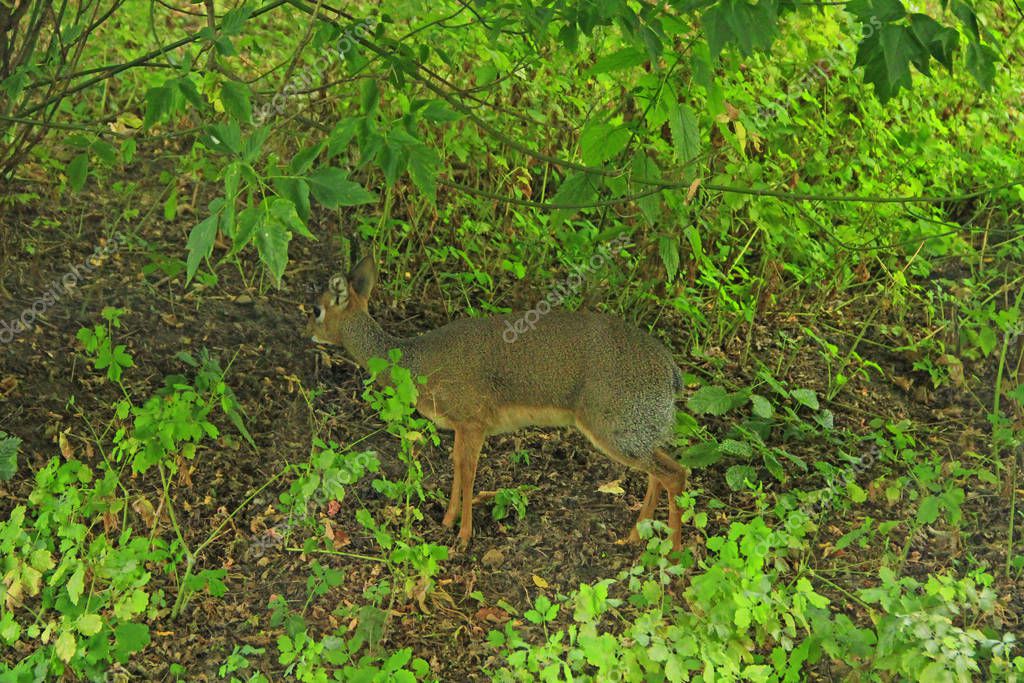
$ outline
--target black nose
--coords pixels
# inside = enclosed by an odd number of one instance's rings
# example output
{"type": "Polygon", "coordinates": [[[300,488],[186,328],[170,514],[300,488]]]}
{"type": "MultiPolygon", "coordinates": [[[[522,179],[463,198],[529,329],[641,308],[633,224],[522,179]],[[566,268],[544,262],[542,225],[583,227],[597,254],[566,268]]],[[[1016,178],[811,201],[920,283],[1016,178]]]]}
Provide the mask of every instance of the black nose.
{"type": "Polygon", "coordinates": [[[313,307],[313,311],[314,317],[318,318],[321,316],[322,310],[320,306],[318,305],[314,305],[313,307]]]}

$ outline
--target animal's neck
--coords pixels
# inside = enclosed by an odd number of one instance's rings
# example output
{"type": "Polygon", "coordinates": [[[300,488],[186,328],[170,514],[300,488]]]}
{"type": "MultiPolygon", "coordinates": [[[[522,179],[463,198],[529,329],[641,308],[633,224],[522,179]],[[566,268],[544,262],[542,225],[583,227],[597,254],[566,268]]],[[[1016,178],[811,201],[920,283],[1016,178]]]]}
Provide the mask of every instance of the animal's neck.
{"type": "Polygon", "coordinates": [[[388,351],[393,348],[403,348],[402,339],[391,335],[384,331],[378,323],[366,312],[360,312],[345,323],[344,346],[354,359],[361,367],[366,368],[370,358],[377,357],[388,358],[388,351]]]}

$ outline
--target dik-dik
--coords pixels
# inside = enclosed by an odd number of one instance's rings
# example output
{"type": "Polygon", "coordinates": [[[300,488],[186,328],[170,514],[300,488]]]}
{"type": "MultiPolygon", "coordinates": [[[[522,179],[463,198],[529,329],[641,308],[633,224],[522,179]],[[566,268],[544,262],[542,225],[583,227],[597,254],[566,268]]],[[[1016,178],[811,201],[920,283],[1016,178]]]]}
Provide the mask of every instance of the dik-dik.
{"type": "MultiPolygon", "coordinates": [[[[401,364],[428,381],[419,391],[417,410],[443,429],[454,430],[453,483],[443,524],[449,528],[461,517],[459,540],[463,548],[471,540],[474,481],[481,448],[487,436],[530,426],[576,426],[605,456],[648,473],[649,482],[637,521],[652,518],[662,490],[668,491],[670,528],[674,547],[680,548],[682,519],[675,498],[686,487],[688,471],[664,450],[673,432],[676,397],[682,389],[681,373],[668,350],[656,340],[612,316],[594,313],[552,311],[531,321],[532,327],[516,326],[517,315],[462,319],[412,338],[398,338],[385,332],[368,312],[368,301],[378,276],[373,257],[366,257],[347,275],[335,275],[313,309],[315,319],[309,328],[315,342],[342,345],[364,369],[370,357],[387,357],[390,348],[401,349],[401,364]],[[523,331],[509,336],[509,328],[523,331]]],[[[629,540],[640,540],[635,527],[629,540]]]]}

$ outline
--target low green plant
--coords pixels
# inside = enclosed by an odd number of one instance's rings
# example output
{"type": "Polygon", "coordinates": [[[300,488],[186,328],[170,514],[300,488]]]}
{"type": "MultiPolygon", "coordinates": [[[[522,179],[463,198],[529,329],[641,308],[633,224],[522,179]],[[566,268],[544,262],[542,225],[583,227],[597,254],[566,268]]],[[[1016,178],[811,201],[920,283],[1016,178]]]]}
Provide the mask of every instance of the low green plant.
{"type": "Polygon", "coordinates": [[[122,309],[108,306],[103,308],[101,314],[106,324],[98,324],[90,328],[80,328],[75,336],[83,345],[86,352],[92,356],[93,367],[98,370],[105,370],[109,380],[118,384],[124,390],[121,380],[124,369],[134,366],[134,361],[124,344],[113,344],[113,330],[120,328],[121,324],[120,318],[126,312],[122,309]]]}
{"type": "Polygon", "coordinates": [[[123,663],[149,643],[150,635],[145,619],[164,606],[163,592],[150,590],[151,568],[161,566],[168,558],[168,546],[162,539],[135,535],[129,526],[117,533],[119,513],[124,515],[124,501],[117,496],[117,473],[108,469],[98,477],[86,463],[54,457],[36,473],[35,485],[26,503],[16,506],[7,520],[0,523],[0,641],[16,651],[32,650],[10,668],[0,667],[19,681],[24,676],[36,680],[61,678],[66,675],[100,680],[113,663],[123,663]]]}
{"type": "Polygon", "coordinates": [[[493,520],[500,521],[506,519],[514,512],[519,520],[525,519],[528,497],[530,491],[536,490],[537,486],[527,485],[522,485],[512,488],[502,488],[497,491],[494,498],[491,513],[493,520]]]}

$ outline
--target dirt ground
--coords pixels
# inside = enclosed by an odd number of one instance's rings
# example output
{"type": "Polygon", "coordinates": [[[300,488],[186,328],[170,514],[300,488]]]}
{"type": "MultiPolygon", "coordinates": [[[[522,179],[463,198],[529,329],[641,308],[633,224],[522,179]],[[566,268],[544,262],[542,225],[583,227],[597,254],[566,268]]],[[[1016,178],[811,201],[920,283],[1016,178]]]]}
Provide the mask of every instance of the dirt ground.
{"type": "MultiPolygon", "coordinates": [[[[246,281],[230,263],[217,267],[218,285],[183,287],[183,276],[168,278],[159,269],[143,275],[156,254],[183,259],[187,233],[197,216],[186,208],[172,224],[147,212],[157,193],[145,188],[134,200],[140,217],[119,222],[123,207],[100,186],[77,197],[57,196],[50,187],[26,185],[14,190],[40,195],[0,213],[0,296],[2,320],[12,319],[117,229],[130,234],[85,280],[48,309],[31,330],[0,346],[0,429],[23,439],[19,474],[0,491],[0,513],[5,517],[31,490],[33,473],[58,453],[57,436],[66,431],[76,457],[100,462],[95,435],[104,433],[120,391],[88,365],[75,336],[80,327],[98,324],[104,305],[125,308],[119,339],[136,358],[124,381],[136,400],[145,400],[169,374],[187,371],[174,354],[206,348],[229,369],[227,379],[243,405],[257,449],[253,451],[223,419],[223,436],[214,448],[203,448],[172,489],[175,511],[193,547],[287,464],[307,461],[314,423],[325,425],[319,436],[378,451],[385,470],[400,473],[395,443],[360,397],[364,375],[342,352],[317,349],[303,333],[311,301],[337,267],[336,216],[316,216],[311,227],[321,242],[292,241],[290,267],[280,290],[246,281]],[[310,404],[302,390],[317,390],[310,404]]],[[[532,430],[489,439],[478,477],[478,490],[532,484],[526,522],[494,522],[486,505],[477,505],[472,546],[445,563],[425,613],[414,601],[395,601],[382,645],[389,649],[408,646],[431,663],[440,680],[481,680],[492,656],[485,635],[504,618],[501,611],[485,610],[469,593],[480,591],[492,607],[501,599],[522,610],[538,595],[536,576],[549,583],[548,594],[574,590],[580,583],[614,575],[634,562],[638,548],[616,543],[631,527],[644,492],[645,479],[593,453],[584,439],[573,432],[532,430]],[[622,479],[623,496],[600,493],[598,485],[622,479]],[[529,450],[530,465],[514,462],[509,454],[529,450]]],[[[295,610],[303,607],[312,559],[344,571],[345,582],[314,602],[306,617],[325,631],[347,622],[380,577],[380,564],[290,551],[302,538],[266,545],[267,530],[284,520],[272,507],[289,482],[285,477],[255,496],[198,559],[200,567],[228,569],[225,596],[195,595],[182,617],[151,623],[152,642],[128,667],[135,680],[169,680],[169,664],[183,664],[193,681],[218,680],[217,669],[237,644],[270,647],[282,629],[268,627],[270,598],[282,595],[295,610]]],[[[953,460],[969,451],[987,452],[988,427],[982,406],[991,404],[991,387],[983,381],[969,392],[946,388],[936,392],[905,356],[882,347],[874,324],[864,337],[859,353],[883,366],[885,377],[857,378],[830,405],[838,426],[863,435],[871,418],[912,419],[918,437],[953,460]]],[[[1021,631],[1024,585],[1002,572],[1010,511],[1005,488],[971,485],[961,537],[940,525],[910,540],[904,572],[916,575],[946,567],[958,572],[987,562],[1006,603],[1003,629],[1021,631]]],[[[817,347],[801,333],[803,318],[782,304],[753,331],[752,352],[787,381],[824,393],[829,375],[817,347]]],[[[878,519],[905,518],[913,513],[889,506],[872,490],[866,505],[821,527],[813,564],[847,591],[872,583],[883,552],[829,551],[835,541],[869,514],[878,519]]],[[[720,377],[735,386],[747,386],[757,371],[753,363],[740,364],[748,338],[739,337],[702,360],[686,358],[692,342],[684,319],[668,317],[658,324],[685,370],[720,377]]],[[[423,452],[427,486],[439,495],[423,504],[422,534],[432,543],[450,544],[455,537],[439,525],[452,475],[447,457],[453,439],[444,433],[441,447],[423,452]]],[[[723,505],[709,510],[711,534],[752,513],[751,498],[724,485],[725,462],[694,472],[692,485],[703,490],[699,505],[716,498],[723,505]]],[[[346,552],[373,555],[380,553],[353,517],[358,506],[380,515],[386,503],[365,480],[351,490],[339,509],[313,510],[314,516],[331,515],[333,528],[351,537],[346,552]]],[[[446,321],[444,310],[428,301],[391,302],[383,295],[371,306],[384,328],[410,335],[446,321]]],[[[846,349],[860,332],[869,297],[855,305],[823,313],[815,332],[846,349]]],[[[133,495],[159,506],[161,483],[153,471],[125,482],[133,495]]],[[[822,441],[793,439],[785,447],[808,461],[833,458],[822,441]]],[[[784,485],[763,474],[768,490],[821,486],[821,479],[789,467],[791,478],[784,485]]],[[[859,622],[868,617],[836,590],[822,589],[859,622]]],[[[257,664],[273,680],[281,680],[281,665],[268,656],[257,664]]],[[[177,592],[171,577],[156,573],[149,588],[177,592]]],[[[728,418],[708,423],[716,434],[728,430],[728,418]]],[[[146,529],[145,519],[132,511],[132,524],[146,529]]],[[[992,368],[971,368],[982,377],[991,377],[992,368]]],[[[866,471],[860,484],[867,487],[876,474],[866,471]]]]}

